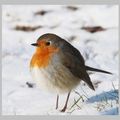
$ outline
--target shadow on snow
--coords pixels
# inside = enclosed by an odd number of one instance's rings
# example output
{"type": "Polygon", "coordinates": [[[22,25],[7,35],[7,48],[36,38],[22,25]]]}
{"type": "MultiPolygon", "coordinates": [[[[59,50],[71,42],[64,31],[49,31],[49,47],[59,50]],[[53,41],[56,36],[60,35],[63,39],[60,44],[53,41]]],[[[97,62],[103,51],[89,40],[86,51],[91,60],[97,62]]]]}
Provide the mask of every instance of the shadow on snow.
{"type": "Polygon", "coordinates": [[[109,100],[117,100],[118,98],[118,90],[109,90],[111,91],[101,93],[95,96],[90,97],[86,102],[88,103],[99,102],[109,100]]]}

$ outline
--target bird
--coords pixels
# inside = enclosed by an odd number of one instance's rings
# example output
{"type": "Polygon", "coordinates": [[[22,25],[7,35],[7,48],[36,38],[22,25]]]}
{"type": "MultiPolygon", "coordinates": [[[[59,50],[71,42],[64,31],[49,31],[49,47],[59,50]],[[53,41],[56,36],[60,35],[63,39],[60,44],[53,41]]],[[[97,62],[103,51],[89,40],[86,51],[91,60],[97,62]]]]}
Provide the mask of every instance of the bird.
{"type": "Polygon", "coordinates": [[[63,108],[62,108],[61,112],[65,112],[66,111],[69,98],[71,91],[75,89],[80,83],[82,81],[83,81],[87,84],[89,88],[95,91],[94,85],[93,84],[91,80],[87,71],[101,72],[104,73],[108,74],[112,74],[112,73],[107,71],[95,68],[85,65],[85,61],[82,55],[79,50],[78,50],[67,41],[64,39],[55,34],[51,33],[45,33],[38,38],[36,42],[31,44],[31,45],[36,47],[35,53],[33,55],[30,62],[30,71],[32,75],[32,76],[36,83],[41,89],[46,90],[52,93],[56,93],[57,95],[56,105],[56,109],[58,109],[59,95],[59,94],[68,93],[66,101],[63,108]]]}

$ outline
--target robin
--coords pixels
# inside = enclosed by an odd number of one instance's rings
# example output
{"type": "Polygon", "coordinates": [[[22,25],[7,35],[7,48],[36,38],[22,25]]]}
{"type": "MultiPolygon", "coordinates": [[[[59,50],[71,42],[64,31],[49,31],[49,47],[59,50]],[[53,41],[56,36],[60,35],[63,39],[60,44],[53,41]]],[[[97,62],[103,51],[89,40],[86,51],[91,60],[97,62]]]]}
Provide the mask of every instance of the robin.
{"type": "Polygon", "coordinates": [[[36,43],[30,44],[36,47],[36,50],[33,56],[32,57],[30,64],[30,70],[34,79],[35,80],[37,85],[43,89],[53,92],[57,93],[56,109],[58,108],[58,104],[59,96],[60,93],[64,93],[68,92],[68,96],[67,97],[66,102],[61,112],[65,112],[70,94],[71,90],[73,90],[80,82],[82,79],[92,90],[96,90],[95,89],[87,72],[88,71],[102,72],[103,73],[111,74],[111,73],[106,71],[90,67],[85,65],[85,63],[84,59],[79,51],[69,43],[65,40],[58,36],[54,34],[47,33],[39,37],[36,43]]]}

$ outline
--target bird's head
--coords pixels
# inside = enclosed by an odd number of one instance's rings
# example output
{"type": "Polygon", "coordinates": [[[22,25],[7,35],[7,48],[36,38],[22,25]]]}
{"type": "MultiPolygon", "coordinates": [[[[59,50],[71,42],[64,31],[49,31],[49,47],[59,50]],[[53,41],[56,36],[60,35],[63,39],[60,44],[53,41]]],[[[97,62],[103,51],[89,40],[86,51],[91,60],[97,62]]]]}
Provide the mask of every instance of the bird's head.
{"type": "Polygon", "coordinates": [[[39,37],[37,41],[35,41],[37,42],[30,45],[37,47],[36,48],[36,53],[40,53],[43,54],[41,53],[46,54],[44,53],[48,54],[46,53],[50,54],[48,53],[54,53],[58,51],[61,45],[60,45],[62,42],[62,38],[61,38],[58,36],[54,34],[46,33],[48,34],[45,34],[39,37]]]}
{"type": "Polygon", "coordinates": [[[32,64],[37,64],[38,66],[38,63],[45,63],[45,64],[49,62],[47,61],[49,61],[52,56],[53,55],[59,52],[62,44],[62,38],[61,38],[58,36],[57,35],[48,33],[49,34],[45,34],[41,36],[37,39],[36,43],[31,44],[31,45],[36,47],[36,50],[32,60],[32,64]],[[45,62],[46,60],[47,62],[45,62]]]}

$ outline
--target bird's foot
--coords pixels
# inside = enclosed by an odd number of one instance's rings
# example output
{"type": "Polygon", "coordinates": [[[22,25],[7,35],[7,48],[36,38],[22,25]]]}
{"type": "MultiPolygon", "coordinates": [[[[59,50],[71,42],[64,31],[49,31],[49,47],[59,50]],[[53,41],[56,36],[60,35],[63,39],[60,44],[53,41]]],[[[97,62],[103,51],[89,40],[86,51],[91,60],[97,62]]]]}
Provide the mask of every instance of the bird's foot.
{"type": "Polygon", "coordinates": [[[59,111],[64,112],[66,111],[66,105],[62,110],[59,111]]]}

